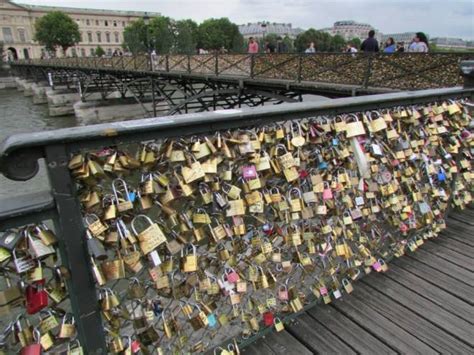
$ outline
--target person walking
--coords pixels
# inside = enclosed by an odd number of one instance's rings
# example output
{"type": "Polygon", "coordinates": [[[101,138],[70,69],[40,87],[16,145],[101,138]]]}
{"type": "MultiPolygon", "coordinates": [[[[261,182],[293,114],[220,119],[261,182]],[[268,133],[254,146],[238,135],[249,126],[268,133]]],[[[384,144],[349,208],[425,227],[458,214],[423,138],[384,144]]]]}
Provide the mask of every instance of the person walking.
{"type": "Polygon", "coordinates": [[[314,42],[310,42],[305,51],[305,53],[314,53],[316,52],[315,47],[315,46],[314,42]]]}
{"type": "Polygon", "coordinates": [[[286,53],[287,51],[287,47],[285,43],[283,41],[281,36],[280,35],[277,39],[276,52],[279,53],[286,53]]]}
{"type": "Polygon", "coordinates": [[[394,39],[391,37],[389,37],[385,43],[385,47],[383,52],[386,53],[394,53],[396,50],[396,45],[394,39]]]}
{"type": "Polygon", "coordinates": [[[374,38],[375,34],[375,30],[370,30],[368,34],[368,38],[363,41],[361,45],[361,51],[366,52],[379,52],[379,48],[378,41],[374,38]]]}
{"type": "Polygon", "coordinates": [[[413,41],[408,50],[408,52],[429,52],[429,47],[428,40],[426,36],[423,32],[417,32],[414,37],[413,41]]]}
{"type": "Polygon", "coordinates": [[[405,52],[405,47],[404,42],[398,42],[397,45],[396,52],[405,52]]]}
{"type": "Polygon", "coordinates": [[[259,52],[259,46],[257,42],[253,37],[251,37],[249,38],[248,49],[248,53],[250,54],[254,54],[259,52]]]}

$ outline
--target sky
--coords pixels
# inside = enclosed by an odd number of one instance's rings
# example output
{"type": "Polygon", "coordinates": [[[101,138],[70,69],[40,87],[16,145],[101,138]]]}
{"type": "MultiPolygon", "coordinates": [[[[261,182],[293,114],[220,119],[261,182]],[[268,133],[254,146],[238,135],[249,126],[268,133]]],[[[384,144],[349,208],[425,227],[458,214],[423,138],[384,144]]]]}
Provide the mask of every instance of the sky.
{"type": "Polygon", "coordinates": [[[304,29],[330,27],[337,20],[353,20],[370,24],[383,33],[410,32],[424,31],[432,37],[457,37],[474,40],[474,0],[322,0],[166,0],[32,0],[18,0],[14,2],[41,5],[50,5],[107,9],[159,12],[163,15],[178,19],[190,18],[198,22],[202,21],[207,18],[227,17],[232,21],[238,24],[261,21],[292,23],[294,27],[300,27],[304,29]]]}

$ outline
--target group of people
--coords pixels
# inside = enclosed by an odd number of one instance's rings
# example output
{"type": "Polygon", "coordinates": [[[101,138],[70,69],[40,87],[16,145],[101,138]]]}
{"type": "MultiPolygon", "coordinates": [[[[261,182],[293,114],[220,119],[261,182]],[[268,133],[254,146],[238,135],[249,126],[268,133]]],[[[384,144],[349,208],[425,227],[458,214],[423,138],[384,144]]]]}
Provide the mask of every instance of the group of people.
{"type": "MultiPolygon", "coordinates": [[[[359,49],[351,42],[348,43],[343,51],[353,53],[360,51],[365,52],[377,52],[382,51],[386,53],[405,52],[405,44],[402,42],[395,43],[394,39],[390,36],[386,41],[384,47],[381,51],[378,41],[375,38],[375,31],[371,30],[368,34],[368,38],[363,41],[359,49]]],[[[429,52],[429,46],[427,36],[422,32],[417,32],[407,50],[409,52],[429,52]]],[[[281,37],[277,37],[277,45],[275,45],[266,40],[264,51],[266,53],[285,53],[289,50],[284,42],[283,42],[281,37]]],[[[259,53],[259,45],[255,38],[251,37],[250,36],[248,46],[248,53],[252,54],[259,53]]],[[[310,42],[304,52],[307,53],[316,53],[316,47],[314,42],[310,42]]]]}
{"type": "MultiPolygon", "coordinates": [[[[429,52],[429,46],[427,36],[422,32],[417,32],[411,43],[408,48],[408,52],[429,52]]],[[[378,42],[375,38],[375,31],[371,30],[368,34],[368,38],[363,41],[361,45],[360,50],[364,52],[379,52],[380,50],[378,42]]],[[[405,52],[405,47],[403,42],[396,43],[392,37],[389,37],[386,41],[383,50],[384,53],[405,52]]],[[[354,52],[354,46],[349,44],[347,50],[349,52],[354,52]]]]}
{"type": "MultiPolygon", "coordinates": [[[[281,37],[277,37],[277,40],[276,45],[269,41],[265,41],[264,50],[265,53],[284,53],[288,52],[288,47],[281,37]]],[[[256,41],[254,37],[250,37],[249,39],[248,48],[248,53],[252,54],[259,53],[259,45],[257,41],[256,41]]]]}

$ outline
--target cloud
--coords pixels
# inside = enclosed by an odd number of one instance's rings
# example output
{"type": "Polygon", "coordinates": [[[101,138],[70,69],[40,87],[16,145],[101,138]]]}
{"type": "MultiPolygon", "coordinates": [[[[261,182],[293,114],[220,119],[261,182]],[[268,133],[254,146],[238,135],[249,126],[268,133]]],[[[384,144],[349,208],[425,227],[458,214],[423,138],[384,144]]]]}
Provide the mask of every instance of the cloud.
{"type": "Polygon", "coordinates": [[[177,19],[191,18],[199,22],[210,17],[227,17],[238,24],[250,22],[261,21],[292,23],[294,27],[311,28],[320,28],[332,26],[335,21],[342,20],[352,20],[368,23],[384,33],[423,31],[434,37],[440,36],[459,37],[470,39],[474,39],[474,2],[470,0],[383,0],[279,0],[141,0],[127,1],[105,0],[25,0],[17,1],[33,4],[130,10],[154,11],[177,19]]]}

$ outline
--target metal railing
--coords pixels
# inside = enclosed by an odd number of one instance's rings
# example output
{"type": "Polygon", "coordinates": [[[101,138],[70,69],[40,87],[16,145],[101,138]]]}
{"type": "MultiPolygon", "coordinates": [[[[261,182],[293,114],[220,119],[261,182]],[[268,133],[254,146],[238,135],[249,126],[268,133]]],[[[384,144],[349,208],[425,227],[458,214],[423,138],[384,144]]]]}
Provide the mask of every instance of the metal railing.
{"type": "Polygon", "coordinates": [[[403,90],[454,87],[462,84],[462,78],[459,73],[459,61],[474,58],[473,53],[397,53],[393,54],[379,53],[331,53],[291,54],[215,54],[193,55],[170,55],[99,58],[58,58],[43,60],[35,59],[19,61],[12,65],[34,65],[70,68],[135,71],[146,72],[152,71],[160,74],[205,76],[209,78],[225,78],[263,80],[280,80],[301,83],[328,83],[336,85],[349,85],[366,88],[385,88],[403,90]]]}
{"type": "Polygon", "coordinates": [[[406,92],[341,99],[314,103],[301,103],[278,107],[259,108],[249,111],[233,110],[155,118],[64,129],[46,132],[19,134],[7,138],[0,146],[0,169],[3,175],[10,179],[23,181],[31,179],[38,171],[38,159],[44,159],[51,186],[51,191],[30,196],[15,198],[13,207],[9,201],[0,201],[0,231],[13,226],[36,222],[46,219],[53,219],[58,233],[63,261],[70,271],[71,277],[68,283],[72,307],[80,340],[85,352],[89,354],[105,353],[106,346],[104,332],[96,289],[90,270],[89,255],[84,238],[86,231],[75,184],[68,168],[68,163],[73,153],[85,150],[174,137],[190,136],[247,127],[260,127],[284,121],[323,116],[332,116],[404,106],[418,105],[444,101],[456,98],[474,99],[474,89],[451,88],[410,92],[406,92]]]}

